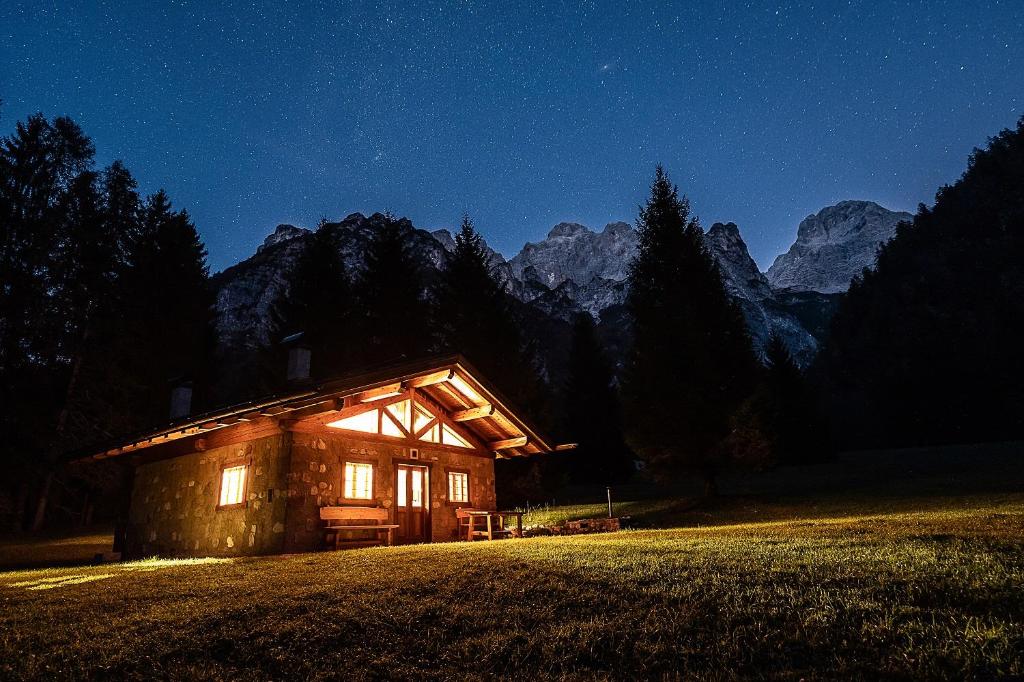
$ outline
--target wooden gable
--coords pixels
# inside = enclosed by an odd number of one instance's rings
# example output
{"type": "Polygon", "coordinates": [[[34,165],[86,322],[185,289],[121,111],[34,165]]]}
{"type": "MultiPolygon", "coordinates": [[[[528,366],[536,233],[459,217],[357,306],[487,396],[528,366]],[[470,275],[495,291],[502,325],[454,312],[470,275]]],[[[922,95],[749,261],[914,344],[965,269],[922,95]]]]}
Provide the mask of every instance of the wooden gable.
{"type": "Polygon", "coordinates": [[[102,459],[154,447],[167,451],[159,456],[172,456],[284,431],[309,432],[323,429],[354,432],[363,437],[471,451],[493,453],[500,457],[523,456],[557,449],[528,424],[461,357],[455,357],[379,372],[375,375],[330,381],[315,389],[214,412],[173,425],[81,459],[88,460],[102,459]]]}

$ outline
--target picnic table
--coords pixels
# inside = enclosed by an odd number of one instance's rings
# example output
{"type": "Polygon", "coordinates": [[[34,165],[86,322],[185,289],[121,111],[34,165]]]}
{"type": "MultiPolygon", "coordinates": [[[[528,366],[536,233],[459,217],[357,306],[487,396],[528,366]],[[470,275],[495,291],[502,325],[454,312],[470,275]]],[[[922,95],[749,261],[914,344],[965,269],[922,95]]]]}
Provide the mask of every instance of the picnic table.
{"type": "Polygon", "coordinates": [[[460,539],[464,536],[467,541],[483,538],[487,540],[504,537],[523,537],[523,531],[522,518],[524,513],[515,511],[504,511],[482,510],[467,508],[458,508],[456,512],[459,525],[458,532],[460,539]],[[509,528],[507,520],[511,518],[515,518],[515,528],[509,528]]]}

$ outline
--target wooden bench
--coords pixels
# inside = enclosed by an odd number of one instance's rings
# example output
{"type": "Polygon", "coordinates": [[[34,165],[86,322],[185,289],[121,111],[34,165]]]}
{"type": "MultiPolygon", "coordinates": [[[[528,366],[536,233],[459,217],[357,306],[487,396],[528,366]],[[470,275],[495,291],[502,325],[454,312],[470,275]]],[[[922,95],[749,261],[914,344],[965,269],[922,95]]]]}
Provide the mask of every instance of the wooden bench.
{"type": "Polygon", "coordinates": [[[352,547],[371,546],[385,544],[389,546],[393,545],[395,529],[400,527],[396,524],[388,524],[388,510],[383,508],[369,507],[320,507],[320,518],[324,522],[325,540],[330,545],[333,539],[334,550],[343,547],[352,547]],[[374,538],[356,539],[346,539],[341,536],[347,531],[372,531],[374,538]],[[348,523],[359,520],[365,523],[348,523]]]}

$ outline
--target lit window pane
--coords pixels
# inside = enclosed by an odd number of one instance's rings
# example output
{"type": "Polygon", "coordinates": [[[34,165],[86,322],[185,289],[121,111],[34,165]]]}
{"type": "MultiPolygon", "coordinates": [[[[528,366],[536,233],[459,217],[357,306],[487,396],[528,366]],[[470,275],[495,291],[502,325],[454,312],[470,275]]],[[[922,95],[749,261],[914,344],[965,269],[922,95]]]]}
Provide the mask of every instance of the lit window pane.
{"type": "Polygon", "coordinates": [[[379,417],[378,410],[373,410],[328,423],[327,426],[335,428],[351,430],[370,433],[378,433],[378,429],[379,417]]]}
{"type": "Polygon", "coordinates": [[[415,410],[414,432],[417,432],[428,424],[435,416],[430,411],[416,403],[415,410]]]}
{"type": "Polygon", "coordinates": [[[458,447],[469,448],[470,444],[446,424],[443,427],[443,443],[446,444],[458,447]]]}
{"type": "Polygon", "coordinates": [[[404,507],[407,505],[407,493],[406,489],[407,481],[407,470],[399,468],[397,472],[397,506],[404,507]]]}
{"type": "Polygon", "coordinates": [[[405,435],[401,430],[388,416],[384,415],[381,422],[381,431],[382,435],[397,437],[404,437],[405,435]]]}
{"type": "Polygon", "coordinates": [[[371,499],[373,490],[373,464],[346,462],[345,467],[345,497],[351,499],[371,499]]]}
{"type": "Polygon", "coordinates": [[[386,408],[398,421],[407,430],[411,429],[411,408],[409,399],[390,405],[386,408]]]}
{"type": "Polygon", "coordinates": [[[247,467],[243,465],[223,469],[219,505],[222,506],[244,503],[244,486],[247,467]]]}
{"type": "Polygon", "coordinates": [[[438,425],[434,424],[431,428],[426,431],[420,438],[420,440],[428,442],[433,442],[435,443],[440,442],[440,430],[438,425]]]}
{"type": "Polygon", "coordinates": [[[469,501],[468,488],[468,474],[460,472],[449,472],[448,476],[449,492],[449,500],[453,502],[462,502],[464,503],[469,501]]]}
{"type": "Polygon", "coordinates": [[[423,505],[423,472],[417,468],[411,471],[412,493],[412,502],[411,506],[415,508],[421,508],[423,505]]]}

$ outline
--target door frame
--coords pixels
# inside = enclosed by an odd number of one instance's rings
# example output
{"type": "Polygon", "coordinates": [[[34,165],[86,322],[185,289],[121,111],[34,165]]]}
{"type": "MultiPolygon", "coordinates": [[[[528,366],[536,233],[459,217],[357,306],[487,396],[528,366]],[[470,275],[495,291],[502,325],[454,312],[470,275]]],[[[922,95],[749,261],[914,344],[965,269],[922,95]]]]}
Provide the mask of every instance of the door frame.
{"type": "MultiPolygon", "coordinates": [[[[433,468],[430,463],[417,459],[412,459],[405,457],[393,457],[392,462],[393,473],[392,480],[394,495],[392,509],[392,523],[398,523],[398,476],[399,466],[421,467],[426,470],[426,484],[423,491],[424,501],[423,513],[424,517],[423,524],[423,543],[432,543],[432,524],[431,489],[433,482],[433,468]]],[[[396,532],[396,543],[400,542],[396,532]]]]}

